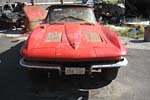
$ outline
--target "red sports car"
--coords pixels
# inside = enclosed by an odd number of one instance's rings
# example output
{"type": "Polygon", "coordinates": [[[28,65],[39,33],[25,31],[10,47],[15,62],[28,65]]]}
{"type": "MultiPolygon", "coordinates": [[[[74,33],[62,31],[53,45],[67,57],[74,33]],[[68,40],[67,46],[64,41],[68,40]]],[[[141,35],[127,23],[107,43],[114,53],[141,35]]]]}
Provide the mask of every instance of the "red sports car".
{"type": "Polygon", "coordinates": [[[105,80],[112,80],[116,78],[119,68],[126,66],[128,62],[125,56],[127,55],[127,50],[124,46],[120,41],[115,33],[106,27],[98,23],[95,18],[93,11],[93,9],[85,5],[74,5],[51,5],[48,9],[47,17],[45,18],[44,22],[34,29],[30,35],[28,39],[24,45],[21,50],[21,55],[24,57],[20,61],[20,65],[24,67],[29,68],[30,76],[35,79],[38,78],[47,78],[48,76],[52,76],[58,73],[57,75],[92,75],[93,72],[101,72],[105,80]]]}

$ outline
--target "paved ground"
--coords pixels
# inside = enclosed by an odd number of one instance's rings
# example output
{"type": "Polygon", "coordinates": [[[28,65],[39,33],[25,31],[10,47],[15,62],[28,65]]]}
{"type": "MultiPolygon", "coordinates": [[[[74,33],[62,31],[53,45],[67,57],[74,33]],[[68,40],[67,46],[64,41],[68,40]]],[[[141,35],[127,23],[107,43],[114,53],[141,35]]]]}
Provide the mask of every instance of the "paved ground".
{"type": "MultiPolygon", "coordinates": [[[[94,76],[93,78],[85,77],[77,78],[79,77],[73,77],[69,79],[50,79],[46,82],[36,84],[31,82],[28,78],[26,70],[22,69],[18,64],[18,62],[21,57],[19,53],[19,51],[23,43],[21,40],[24,38],[20,37],[14,38],[10,38],[3,36],[0,39],[0,61],[1,59],[0,66],[0,99],[3,100],[149,100],[150,96],[150,85],[149,87],[150,79],[150,50],[148,49],[145,50],[141,49],[130,48],[128,58],[129,62],[128,66],[120,69],[117,79],[111,82],[106,82],[101,80],[101,74],[94,76]]],[[[137,45],[136,43],[133,45],[137,45]]]]}
{"type": "Polygon", "coordinates": [[[142,49],[146,50],[150,50],[150,42],[145,42],[143,38],[139,39],[136,39],[124,37],[119,37],[123,44],[125,44],[127,48],[133,49],[137,49],[144,50],[142,49]]]}

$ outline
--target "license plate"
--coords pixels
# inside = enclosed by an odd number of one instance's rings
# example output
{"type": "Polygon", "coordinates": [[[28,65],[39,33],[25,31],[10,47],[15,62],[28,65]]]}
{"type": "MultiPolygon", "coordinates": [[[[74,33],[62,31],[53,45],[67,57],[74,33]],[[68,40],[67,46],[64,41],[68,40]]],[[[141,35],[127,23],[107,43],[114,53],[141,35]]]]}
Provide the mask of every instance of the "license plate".
{"type": "Polygon", "coordinates": [[[65,74],[68,75],[84,75],[85,73],[85,68],[75,68],[71,67],[70,69],[70,67],[66,67],[65,70],[65,74]]]}

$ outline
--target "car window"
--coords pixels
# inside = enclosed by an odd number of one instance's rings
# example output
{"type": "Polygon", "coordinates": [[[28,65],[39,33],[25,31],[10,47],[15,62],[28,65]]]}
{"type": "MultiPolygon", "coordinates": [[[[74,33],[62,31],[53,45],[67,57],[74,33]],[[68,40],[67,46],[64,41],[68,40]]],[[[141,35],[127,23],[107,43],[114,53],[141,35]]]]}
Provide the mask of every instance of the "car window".
{"type": "Polygon", "coordinates": [[[82,22],[95,23],[96,19],[95,21],[95,17],[91,8],[83,7],[58,7],[60,8],[56,7],[58,8],[50,8],[49,11],[46,21],[48,23],[52,23],[56,22],[54,23],[60,22],[58,23],[63,22],[82,22]]]}

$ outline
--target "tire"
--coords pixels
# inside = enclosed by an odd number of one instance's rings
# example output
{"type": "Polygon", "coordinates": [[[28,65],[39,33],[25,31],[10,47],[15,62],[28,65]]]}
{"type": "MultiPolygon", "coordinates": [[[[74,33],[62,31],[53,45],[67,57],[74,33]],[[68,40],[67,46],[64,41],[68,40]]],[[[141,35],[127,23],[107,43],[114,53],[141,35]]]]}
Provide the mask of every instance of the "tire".
{"type": "Polygon", "coordinates": [[[44,81],[48,79],[48,73],[46,71],[38,69],[32,69],[28,70],[29,79],[33,82],[40,82],[44,81]]]}
{"type": "Polygon", "coordinates": [[[115,79],[118,73],[118,69],[120,68],[105,68],[107,69],[102,69],[102,71],[103,79],[107,81],[111,81],[115,79]]]}

